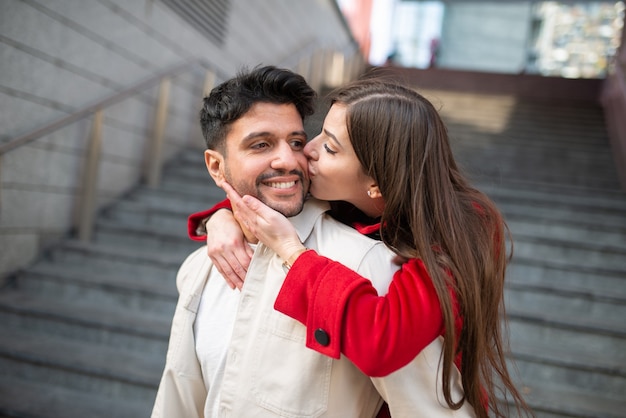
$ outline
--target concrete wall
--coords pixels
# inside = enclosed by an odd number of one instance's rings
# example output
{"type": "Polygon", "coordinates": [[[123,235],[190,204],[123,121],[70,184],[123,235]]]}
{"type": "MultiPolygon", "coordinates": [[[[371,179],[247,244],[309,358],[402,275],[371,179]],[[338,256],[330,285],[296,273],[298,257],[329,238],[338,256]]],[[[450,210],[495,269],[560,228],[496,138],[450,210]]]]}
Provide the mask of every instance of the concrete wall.
{"type": "Polygon", "coordinates": [[[617,54],[616,54],[613,67],[606,79],[601,97],[605,112],[605,117],[613,154],[621,185],[623,190],[626,191],[626,30],[623,30],[621,43],[617,54]]]}
{"type": "MultiPolygon", "coordinates": [[[[228,0],[225,29],[222,40],[210,39],[161,2],[152,0],[2,0],[0,7],[0,277],[27,264],[46,246],[68,233],[75,226],[92,117],[87,117],[41,136],[29,143],[11,150],[1,149],[12,140],[49,124],[185,62],[203,61],[172,78],[165,134],[164,157],[171,156],[182,147],[203,147],[196,118],[208,68],[217,74],[216,83],[232,76],[243,65],[273,64],[294,69],[309,77],[318,88],[327,76],[315,70],[326,68],[332,50],[351,57],[356,48],[333,0],[263,0],[228,0]]],[[[104,114],[102,153],[98,174],[98,204],[104,205],[139,182],[143,173],[153,132],[158,84],[154,85],[105,109],[104,114]]],[[[335,59],[340,71],[343,60],[335,59]]],[[[202,0],[211,7],[216,1],[202,0]]]]}
{"type": "Polygon", "coordinates": [[[505,2],[470,1],[466,2],[450,2],[446,3],[441,41],[437,61],[440,68],[501,73],[519,73],[525,68],[526,60],[527,42],[531,17],[532,2],[505,2]]]}

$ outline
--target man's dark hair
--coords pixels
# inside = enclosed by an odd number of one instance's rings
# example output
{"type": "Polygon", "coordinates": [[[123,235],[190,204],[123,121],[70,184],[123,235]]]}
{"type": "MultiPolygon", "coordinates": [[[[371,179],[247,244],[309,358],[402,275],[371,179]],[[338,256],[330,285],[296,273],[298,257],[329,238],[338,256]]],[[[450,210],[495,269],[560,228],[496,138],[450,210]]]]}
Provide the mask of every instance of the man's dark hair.
{"type": "Polygon", "coordinates": [[[256,67],[253,71],[241,70],[236,77],[224,82],[213,89],[209,95],[203,99],[203,106],[200,112],[201,129],[208,149],[215,149],[222,148],[230,125],[244,115],[255,104],[260,102],[276,104],[294,104],[302,119],[314,113],[314,101],[316,94],[302,76],[286,69],[280,69],[273,66],[256,67]]]}

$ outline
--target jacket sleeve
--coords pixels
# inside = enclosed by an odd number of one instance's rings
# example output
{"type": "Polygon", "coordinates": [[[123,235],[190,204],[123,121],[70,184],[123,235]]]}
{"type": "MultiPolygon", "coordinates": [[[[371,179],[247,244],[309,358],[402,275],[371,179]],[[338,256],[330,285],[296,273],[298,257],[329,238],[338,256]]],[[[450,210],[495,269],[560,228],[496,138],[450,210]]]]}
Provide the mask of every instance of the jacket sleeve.
{"type": "Polygon", "coordinates": [[[204,417],[204,401],[206,398],[206,391],[201,384],[201,379],[197,378],[193,379],[183,375],[174,370],[166,364],[160,383],[153,408],[151,418],[169,418],[173,417],[200,418],[204,417]]]}
{"type": "Polygon", "coordinates": [[[189,305],[194,303],[193,281],[197,279],[203,274],[208,274],[205,266],[209,263],[203,249],[199,249],[188,256],[179,269],[176,279],[179,296],[172,322],[168,347],[164,369],[161,378],[152,412],[151,418],[162,418],[179,417],[200,418],[204,416],[204,405],[207,395],[207,389],[202,378],[201,368],[196,355],[193,334],[193,323],[195,319],[194,309],[189,309],[189,305]]]}
{"type": "Polygon", "coordinates": [[[225,208],[232,210],[231,204],[229,200],[225,199],[215,205],[210,209],[192,214],[188,218],[188,235],[191,240],[204,242],[206,239],[206,231],[204,228],[203,221],[207,218],[214,214],[217,210],[225,208]]]}
{"type": "Polygon", "coordinates": [[[339,263],[319,255],[310,249],[299,257],[290,270],[275,302],[275,309],[307,325],[306,346],[334,358],[339,358],[341,352],[368,376],[384,376],[406,365],[443,332],[443,319],[435,289],[422,261],[417,259],[410,260],[395,273],[386,296],[379,296],[369,280],[339,263]]]}

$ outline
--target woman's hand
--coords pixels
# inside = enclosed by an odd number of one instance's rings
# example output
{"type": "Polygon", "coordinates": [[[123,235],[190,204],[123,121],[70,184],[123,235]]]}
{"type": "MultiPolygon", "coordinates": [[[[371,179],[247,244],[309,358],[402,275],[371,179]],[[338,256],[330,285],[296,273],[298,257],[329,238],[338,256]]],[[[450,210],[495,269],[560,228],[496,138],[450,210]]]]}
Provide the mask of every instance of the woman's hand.
{"type": "Polygon", "coordinates": [[[295,229],[289,220],[283,215],[267,206],[254,197],[246,195],[243,198],[229,185],[225,183],[221,186],[225,191],[232,205],[235,217],[254,235],[267,246],[273,250],[285,261],[292,264],[299,255],[306,250],[306,249],[300,241],[295,229]]]}
{"type": "Polygon", "coordinates": [[[241,289],[252,256],[254,252],[245,239],[239,223],[235,219],[232,212],[226,209],[220,209],[212,215],[206,223],[207,239],[207,252],[214,265],[222,275],[228,284],[232,289],[236,288],[241,289]]]}

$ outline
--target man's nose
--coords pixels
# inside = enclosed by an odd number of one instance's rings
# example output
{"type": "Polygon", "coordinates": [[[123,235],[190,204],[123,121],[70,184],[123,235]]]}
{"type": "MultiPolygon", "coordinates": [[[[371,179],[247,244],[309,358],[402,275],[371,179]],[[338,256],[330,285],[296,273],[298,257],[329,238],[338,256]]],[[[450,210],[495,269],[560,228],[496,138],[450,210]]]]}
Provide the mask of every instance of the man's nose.
{"type": "Polygon", "coordinates": [[[298,155],[302,155],[302,151],[297,151],[292,148],[289,144],[285,143],[276,148],[276,152],[272,161],[272,169],[281,169],[285,170],[290,171],[294,169],[299,168],[298,155]]]}

